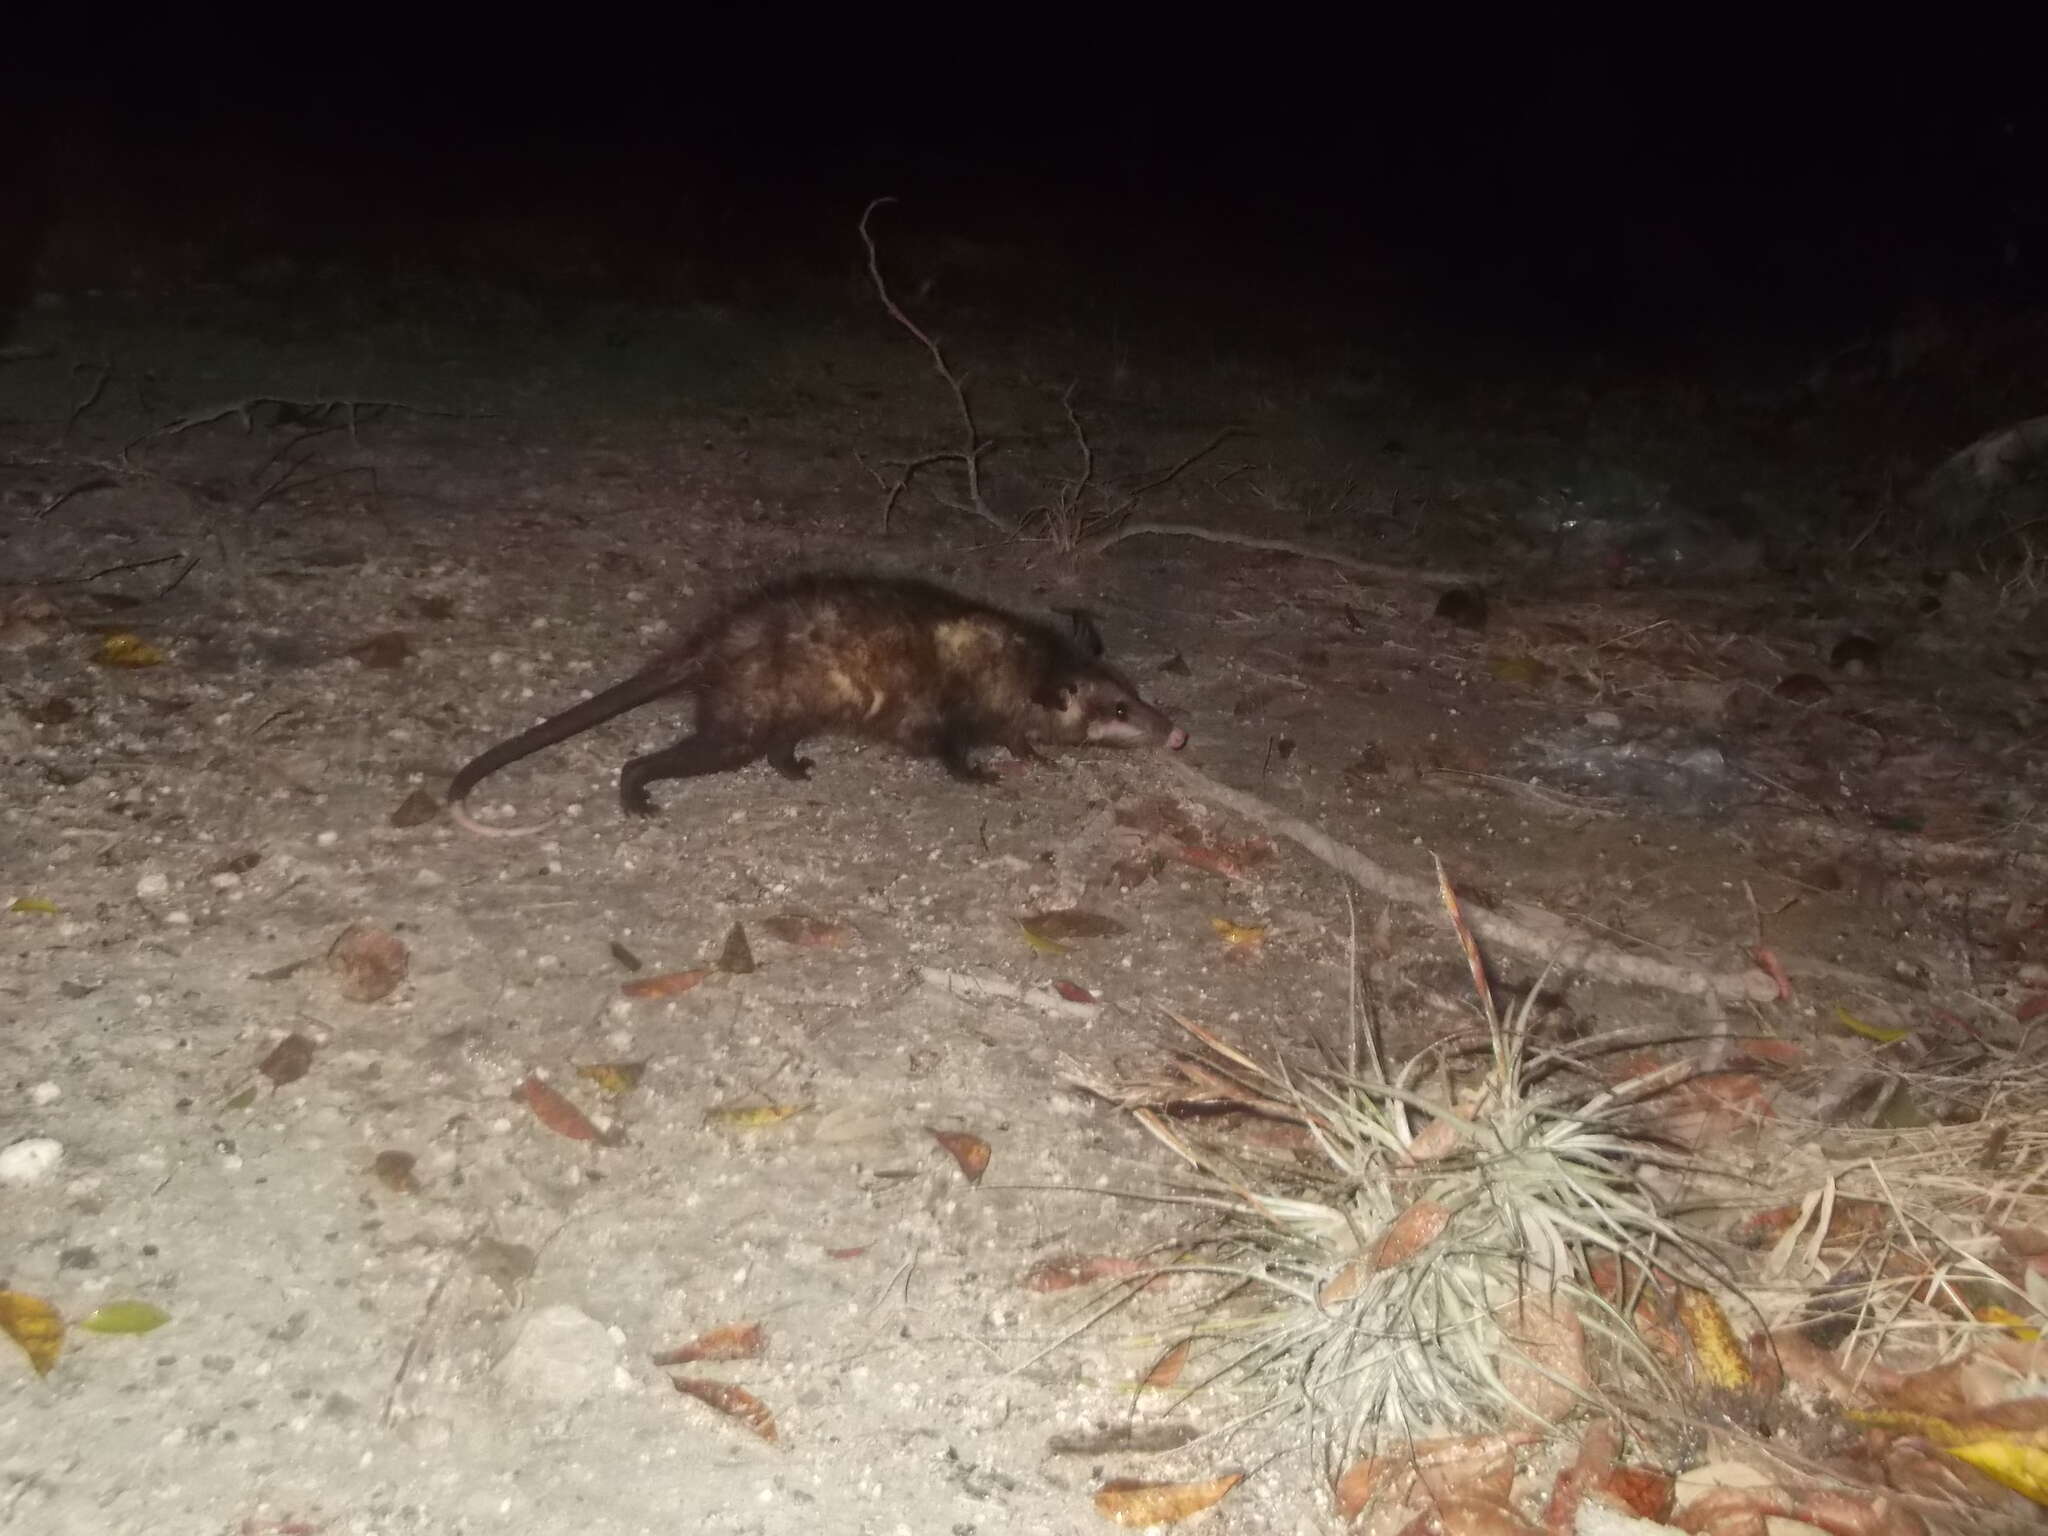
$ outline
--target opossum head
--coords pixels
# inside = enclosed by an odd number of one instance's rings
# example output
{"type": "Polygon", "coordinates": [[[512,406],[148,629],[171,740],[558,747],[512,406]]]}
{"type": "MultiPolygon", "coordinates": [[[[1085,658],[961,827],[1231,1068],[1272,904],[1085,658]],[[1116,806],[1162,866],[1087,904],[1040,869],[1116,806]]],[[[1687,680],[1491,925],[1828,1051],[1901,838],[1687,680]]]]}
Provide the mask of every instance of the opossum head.
{"type": "Polygon", "coordinates": [[[1046,713],[1045,735],[1055,742],[1123,747],[1166,747],[1176,750],[1185,744],[1187,734],[1158,709],[1144,700],[1126,680],[1098,662],[1065,667],[1039,694],[1035,701],[1046,713]]]}

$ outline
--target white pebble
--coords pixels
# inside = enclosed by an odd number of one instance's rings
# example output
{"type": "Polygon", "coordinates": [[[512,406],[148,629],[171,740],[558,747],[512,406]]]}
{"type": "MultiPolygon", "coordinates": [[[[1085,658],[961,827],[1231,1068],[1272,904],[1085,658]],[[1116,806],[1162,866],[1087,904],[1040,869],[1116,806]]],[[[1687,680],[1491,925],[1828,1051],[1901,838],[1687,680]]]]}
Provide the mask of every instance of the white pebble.
{"type": "Polygon", "coordinates": [[[30,1098],[32,1103],[39,1107],[46,1107],[60,1099],[63,1091],[56,1083],[47,1080],[36,1084],[30,1090],[30,1098]]]}
{"type": "Polygon", "coordinates": [[[146,900],[161,897],[167,893],[169,888],[168,876],[160,872],[152,872],[144,875],[138,880],[135,888],[137,897],[146,900]]]}
{"type": "Polygon", "coordinates": [[[323,848],[333,847],[339,842],[339,833],[332,830],[325,830],[316,835],[315,841],[316,845],[323,848]]]}
{"type": "Polygon", "coordinates": [[[23,1186],[39,1182],[49,1177],[60,1164],[64,1155],[63,1145],[53,1138],[31,1137],[16,1142],[0,1150],[0,1184],[23,1186]]]}

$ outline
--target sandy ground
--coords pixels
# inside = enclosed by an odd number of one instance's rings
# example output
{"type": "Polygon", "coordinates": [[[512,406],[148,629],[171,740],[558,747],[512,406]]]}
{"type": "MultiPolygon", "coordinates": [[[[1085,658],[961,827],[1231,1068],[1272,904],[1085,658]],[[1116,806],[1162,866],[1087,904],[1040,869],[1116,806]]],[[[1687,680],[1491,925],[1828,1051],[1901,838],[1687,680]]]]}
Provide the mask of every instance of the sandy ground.
{"type": "MultiPolygon", "coordinates": [[[[909,498],[886,539],[864,467],[947,430],[917,366],[866,333],[810,354],[721,335],[611,399],[605,362],[372,351],[148,328],[134,315],[49,306],[6,368],[0,714],[0,1143],[54,1138],[62,1164],[0,1194],[0,1280],[77,1318],[109,1300],[146,1299],[171,1322],[140,1338],[73,1332],[47,1378],[0,1348],[0,1529],[40,1533],[953,1533],[1106,1529],[1088,1499],[1101,1481],[1257,1469],[1209,1528],[1259,1534],[1328,1529],[1304,1448],[1243,1431],[1152,1454],[1085,1446],[1090,1427],[1162,1423],[1170,1440],[1228,1425],[1241,1399],[1132,1394],[1174,1306],[1152,1297],[1083,1332],[1093,1293],[1034,1291],[1033,1269],[1063,1255],[1146,1255],[1187,1229],[1186,1211],[1137,1199],[1174,1173],[1131,1118],[1068,1082],[1146,1072],[1173,1046],[1168,1007],[1268,1050],[1298,1049],[1343,1031],[1353,951],[1344,884],[1329,868],[1187,797],[1150,756],[1072,751],[980,790],[880,750],[824,743],[807,786],[760,769],[658,789],[660,820],[627,822],[613,800],[617,763],[680,729],[654,708],[509,770],[474,796],[482,815],[562,818],[540,839],[487,841],[401,810],[476,751],[632,668],[716,593],[797,564],[918,571],[1027,610],[1085,603],[1140,686],[1191,731],[1190,761],[1411,875],[1436,852],[1474,899],[1530,902],[1703,970],[1741,967],[1761,941],[1791,967],[1797,995],[1737,1022],[1807,1044],[1819,1078],[1869,1052],[1834,1012],[1921,1028],[1921,1053],[1969,1093],[1970,1035],[1931,1026],[1932,1007],[1996,1030],[2041,970],[2040,671],[2027,608],[1991,587],[1867,584],[1856,598],[1761,574],[1716,587],[1504,585],[1484,631],[1432,621],[1438,590],[1279,555],[1157,538],[1073,562],[909,498]],[[397,939],[406,967],[374,1001],[352,998],[328,951],[365,925],[397,939]],[[1095,1003],[1061,1008],[945,996],[920,967],[1080,987],[1095,1003]],[[1708,742],[1732,766],[1645,791],[1598,751],[1629,740],[1662,762],[1708,742]],[[405,401],[410,408],[219,421],[143,435],[249,397],[405,401]],[[711,966],[739,924],[757,965],[664,999],[625,996],[635,977],[711,966]],[[741,1386],[773,1415],[777,1444],[672,1386],[678,1373],[741,1386]],[[741,1322],[761,1325],[758,1357],[660,1369],[656,1354],[741,1322]],[[1122,931],[1044,953],[1017,919],[1069,907],[1113,917],[1122,931]],[[519,1091],[536,1074],[599,1120],[609,1145],[559,1135],[519,1091]],[[1830,648],[1861,630],[1888,637],[1876,668],[1831,669],[1830,648]],[[978,1136],[993,1152],[977,1185],[931,1132],[978,1136]],[[105,395],[65,423],[109,337],[123,344],[105,395]],[[1607,769],[1530,788],[1532,763],[1578,752],[1607,769]],[[104,665],[113,632],[156,648],[158,665],[104,665]],[[1235,878],[1177,856],[1189,843],[1244,855],[1235,878]],[[291,1035],[313,1046],[301,1076],[262,1063],[291,1035]],[[644,1068],[621,1093],[578,1070],[614,1062],[644,1068]]],[[[1243,489],[1324,484],[1300,430],[1275,417],[1165,490],[1156,514],[1295,537],[1394,562],[1495,564],[1483,539],[1419,545],[1243,489]]],[[[1437,914],[1359,904],[1362,957],[1396,1049],[1472,1019],[1470,988],[1437,914]]],[[[1706,1026],[1696,1002],[1576,986],[1561,1013],[1572,1029],[1706,1026]]],[[[1132,462],[1171,463],[1227,419],[1222,411],[1165,421],[1133,409],[1098,426],[1132,462]]]]}

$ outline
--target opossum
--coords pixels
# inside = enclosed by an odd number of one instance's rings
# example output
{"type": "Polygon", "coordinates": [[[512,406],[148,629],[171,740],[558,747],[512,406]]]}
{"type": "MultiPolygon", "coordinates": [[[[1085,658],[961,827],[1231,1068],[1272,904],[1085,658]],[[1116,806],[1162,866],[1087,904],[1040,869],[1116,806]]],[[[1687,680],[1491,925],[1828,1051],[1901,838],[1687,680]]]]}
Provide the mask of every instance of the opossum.
{"type": "Polygon", "coordinates": [[[486,775],[648,702],[679,693],[695,697],[694,729],[672,746],[625,762],[618,781],[622,810],[639,818],[656,813],[646,788],[656,781],[734,770],[762,758],[786,778],[805,780],[813,764],[795,751],[810,736],[837,735],[883,742],[938,760],[955,779],[985,784],[995,777],[968,756],[976,747],[1001,746],[1020,759],[1035,759],[1032,742],[1181,748],[1187,735],[1102,659],[1102,640],[1085,613],[1073,613],[1071,633],[976,602],[923,580],[809,573],[772,582],[722,608],[634,675],[482,753],[456,773],[446,797],[451,817],[484,835],[523,835],[548,824],[502,827],[478,824],[462,808],[466,794],[486,775]]]}

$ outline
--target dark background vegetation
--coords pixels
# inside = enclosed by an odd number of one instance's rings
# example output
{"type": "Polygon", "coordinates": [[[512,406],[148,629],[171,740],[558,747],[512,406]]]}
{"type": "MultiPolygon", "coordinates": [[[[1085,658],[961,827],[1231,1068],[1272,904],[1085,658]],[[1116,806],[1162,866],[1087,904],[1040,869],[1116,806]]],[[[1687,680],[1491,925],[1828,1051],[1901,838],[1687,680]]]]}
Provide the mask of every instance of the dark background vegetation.
{"type": "Polygon", "coordinates": [[[720,305],[779,324],[863,305],[854,219],[871,196],[898,196],[887,234],[892,271],[937,323],[1021,336],[1047,328],[1296,363],[1307,380],[1362,348],[1467,379],[1489,373],[1611,388],[1618,377],[1791,376],[1848,358],[1891,390],[1866,413],[1881,441],[1910,413],[1927,426],[1924,456],[2038,411],[2048,279],[2047,111],[2025,78],[2026,26],[1946,39],[1803,41],[1694,17],[1663,35],[1531,43],[1485,20],[1423,42],[1301,16],[1182,19],[1180,35],[1046,13],[849,16],[828,36],[806,12],[737,20],[709,11],[652,23],[616,13],[435,29],[430,17],[371,17],[302,32],[300,19],[205,27],[177,18],[105,28],[88,46],[23,47],[9,79],[0,324],[40,294],[115,293],[183,313],[254,300],[344,330],[371,308],[470,309],[478,325],[536,324],[586,305],[720,305]],[[1917,355],[1908,381],[1886,338],[1935,316],[1945,357],[1917,355]]]}

